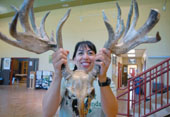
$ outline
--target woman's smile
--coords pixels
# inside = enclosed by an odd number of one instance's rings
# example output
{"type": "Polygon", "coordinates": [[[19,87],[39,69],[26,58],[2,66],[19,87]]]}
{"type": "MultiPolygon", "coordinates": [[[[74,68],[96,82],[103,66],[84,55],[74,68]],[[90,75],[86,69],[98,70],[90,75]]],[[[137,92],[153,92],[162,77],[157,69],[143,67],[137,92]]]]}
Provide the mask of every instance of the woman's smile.
{"type": "Polygon", "coordinates": [[[81,64],[84,68],[88,68],[91,64],[91,62],[81,62],[81,64]]]}

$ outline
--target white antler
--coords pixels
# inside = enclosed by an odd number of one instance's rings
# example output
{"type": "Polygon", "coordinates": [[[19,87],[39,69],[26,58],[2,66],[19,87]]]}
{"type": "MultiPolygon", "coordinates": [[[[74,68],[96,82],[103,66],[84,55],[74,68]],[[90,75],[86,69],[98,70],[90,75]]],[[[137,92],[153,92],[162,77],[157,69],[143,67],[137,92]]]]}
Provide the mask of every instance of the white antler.
{"type": "Polygon", "coordinates": [[[56,48],[63,47],[59,45],[62,44],[61,31],[63,25],[69,16],[71,10],[69,9],[65,15],[61,20],[57,28],[57,37],[56,37],[58,45],[54,40],[54,37],[49,38],[45,30],[45,21],[50,12],[47,12],[41,22],[40,27],[41,28],[37,28],[35,21],[33,10],[33,4],[34,0],[24,0],[24,1],[20,9],[18,10],[17,8],[13,7],[15,9],[16,13],[12,20],[11,24],[10,25],[10,32],[11,36],[15,38],[17,40],[13,40],[7,37],[3,34],[0,31],[0,39],[14,46],[19,47],[28,51],[34,52],[35,53],[40,54],[49,50],[56,50],[56,48]],[[24,31],[25,32],[17,32],[17,29],[16,29],[18,18],[20,19],[21,25],[24,31]],[[28,18],[30,16],[30,20],[32,25],[32,29],[31,29],[28,18]],[[30,12],[30,15],[27,15],[29,14],[30,12]]]}
{"type": "Polygon", "coordinates": [[[126,26],[124,33],[124,35],[123,33],[124,27],[123,20],[121,20],[120,13],[121,11],[119,6],[118,3],[116,4],[118,9],[118,25],[116,29],[116,33],[115,34],[111,25],[110,25],[106,16],[104,12],[103,13],[103,18],[109,34],[109,38],[107,42],[105,43],[104,47],[110,50],[111,50],[111,52],[117,55],[123,54],[128,52],[130,50],[143,43],[154,43],[160,41],[161,39],[159,35],[159,33],[157,33],[156,37],[151,37],[147,36],[147,34],[156,24],[159,20],[160,18],[160,14],[157,9],[152,9],[149,16],[147,20],[143,26],[137,30],[135,30],[135,27],[139,16],[138,7],[136,0],[132,0],[130,9],[126,26]],[[134,13],[134,18],[131,25],[130,24],[133,11],[133,5],[134,3],[135,15],[134,13]],[[119,44],[118,42],[120,38],[121,40],[121,42],[119,44]],[[123,34],[122,40],[121,38],[121,37],[123,34]]]}

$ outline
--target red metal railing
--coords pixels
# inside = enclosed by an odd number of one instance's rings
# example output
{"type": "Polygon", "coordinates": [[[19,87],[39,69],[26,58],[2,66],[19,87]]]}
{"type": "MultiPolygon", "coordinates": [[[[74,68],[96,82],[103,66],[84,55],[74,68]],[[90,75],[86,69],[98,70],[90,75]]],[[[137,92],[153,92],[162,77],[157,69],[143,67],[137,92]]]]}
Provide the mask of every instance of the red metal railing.
{"type": "Polygon", "coordinates": [[[169,106],[170,106],[170,100],[169,96],[170,90],[170,81],[169,83],[170,75],[170,58],[162,62],[143,72],[135,77],[128,80],[128,84],[126,90],[125,88],[125,92],[116,97],[118,98],[117,99],[123,102],[120,104],[125,104],[124,107],[126,104],[126,112],[119,112],[118,115],[127,116],[147,116],[155,113],[169,106]]]}

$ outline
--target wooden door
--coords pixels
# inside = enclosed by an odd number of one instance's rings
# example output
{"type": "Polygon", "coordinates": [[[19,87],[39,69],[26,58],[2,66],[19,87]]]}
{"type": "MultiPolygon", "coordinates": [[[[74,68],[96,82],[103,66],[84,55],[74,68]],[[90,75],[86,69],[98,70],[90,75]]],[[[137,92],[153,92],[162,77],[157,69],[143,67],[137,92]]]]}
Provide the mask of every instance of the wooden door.
{"type": "Polygon", "coordinates": [[[118,88],[117,86],[118,90],[122,85],[122,65],[119,61],[118,66],[118,88]]]}
{"type": "Polygon", "coordinates": [[[122,85],[127,86],[127,79],[128,73],[128,69],[127,65],[123,65],[122,74],[122,85]]]}
{"type": "Polygon", "coordinates": [[[22,61],[21,64],[21,74],[27,74],[28,72],[28,61],[22,61]]]}

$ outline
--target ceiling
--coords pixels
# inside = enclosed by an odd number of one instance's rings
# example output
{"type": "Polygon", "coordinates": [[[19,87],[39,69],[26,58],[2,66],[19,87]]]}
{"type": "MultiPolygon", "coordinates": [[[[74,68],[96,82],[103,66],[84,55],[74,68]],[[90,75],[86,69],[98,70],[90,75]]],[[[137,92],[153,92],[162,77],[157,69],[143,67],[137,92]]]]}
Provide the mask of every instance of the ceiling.
{"type": "MultiPolygon", "coordinates": [[[[49,10],[63,8],[77,6],[91,4],[105,2],[112,1],[116,1],[114,0],[35,0],[34,3],[34,11],[37,12],[49,10]]],[[[9,17],[9,16],[13,16],[14,12],[12,8],[10,6],[12,5],[18,8],[19,8],[22,3],[25,0],[0,0],[0,18],[9,17]]]]}
{"type": "MultiPolygon", "coordinates": [[[[135,49],[135,53],[134,53],[135,55],[136,56],[131,58],[138,58],[143,57],[145,50],[146,49],[135,49]]],[[[121,54],[121,57],[128,57],[128,53],[124,54],[121,54]]],[[[130,58],[130,57],[129,56],[129,58],[130,58]]]]}

